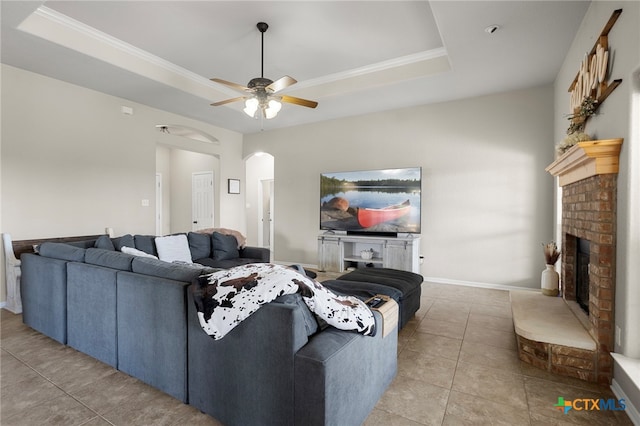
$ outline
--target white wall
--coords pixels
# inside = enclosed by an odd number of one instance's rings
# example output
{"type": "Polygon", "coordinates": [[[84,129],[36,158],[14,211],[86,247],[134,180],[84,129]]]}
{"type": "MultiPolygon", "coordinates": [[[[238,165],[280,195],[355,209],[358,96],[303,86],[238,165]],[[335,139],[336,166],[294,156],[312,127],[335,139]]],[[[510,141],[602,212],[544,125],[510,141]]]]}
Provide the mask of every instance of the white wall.
{"type": "Polygon", "coordinates": [[[553,237],[553,178],[543,170],[554,158],[549,146],[553,133],[553,92],[551,86],[445,103],[398,110],[246,135],[244,149],[245,156],[258,151],[268,152],[275,157],[275,261],[317,264],[317,236],[319,232],[319,176],[321,172],[420,166],[423,171],[422,228],[421,254],[426,257],[421,274],[434,279],[531,287],[539,287],[541,271],[544,267],[541,244],[553,237]]]}
{"type": "MultiPolygon", "coordinates": [[[[245,230],[244,204],[241,198],[226,195],[226,178],[244,174],[241,134],[189,119],[9,66],[2,65],[2,91],[1,202],[2,232],[9,232],[15,240],[102,233],[107,226],[112,227],[117,235],[128,233],[155,234],[155,194],[156,148],[159,143],[186,150],[218,156],[220,160],[216,217],[220,226],[245,230]],[[171,123],[199,129],[218,138],[221,142],[216,145],[180,138],[172,138],[157,131],[155,125],[171,123]],[[133,107],[134,115],[122,115],[122,105],[133,107]],[[141,199],[149,199],[149,207],[141,207],[141,199]]],[[[0,301],[6,299],[2,292],[0,301]]]]}
{"type": "Polygon", "coordinates": [[[608,40],[613,62],[610,68],[610,80],[621,78],[623,82],[603,103],[596,116],[591,118],[587,124],[586,132],[597,139],[624,138],[620,159],[620,171],[618,176],[617,209],[617,253],[615,301],[615,322],[622,332],[622,341],[620,345],[616,344],[616,351],[630,357],[640,359],[640,262],[640,237],[639,233],[640,213],[637,206],[640,195],[640,154],[639,107],[632,108],[633,97],[639,98],[640,84],[632,82],[638,78],[640,67],[640,2],[598,1],[592,2],[557,78],[555,86],[555,141],[562,139],[568,123],[562,116],[568,113],[568,87],[577,73],[584,54],[592,48],[602,29],[615,9],[622,8],[623,12],[611,30],[608,40]]]}
{"type": "MultiPolygon", "coordinates": [[[[218,158],[214,156],[187,151],[172,148],[171,153],[171,222],[170,231],[165,233],[188,232],[192,230],[192,174],[198,172],[214,172],[214,205],[216,200],[220,200],[219,171],[220,166],[218,158]]],[[[214,214],[214,226],[219,226],[219,218],[214,214]]]]}
{"type": "Polygon", "coordinates": [[[615,1],[607,2],[598,1],[591,4],[556,80],[555,89],[555,129],[556,141],[563,137],[567,122],[561,115],[567,113],[568,98],[567,89],[578,71],[579,64],[585,52],[591,49],[605,24],[615,9],[622,8],[623,12],[609,34],[608,41],[613,62],[610,66],[610,80],[621,78],[623,82],[603,103],[596,116],[590,118],[585,131],[596,139],[625,138],[621,151],[617,188],[616,276],[615,291],[615,326],[620,329],[620,341],[616,343],[614,351],[633,361],[622,364],[617,360],[614,370],[614,386],[617,392],[623,392],[630,415],[635,410],[640,410],[640,392],[637,374],[632,368],[625,373],[621,372],[640,359],[640,152],[640,3],[615,1]],[[629,376],[635,380],[635,384],[630,381],[629,376]]]}

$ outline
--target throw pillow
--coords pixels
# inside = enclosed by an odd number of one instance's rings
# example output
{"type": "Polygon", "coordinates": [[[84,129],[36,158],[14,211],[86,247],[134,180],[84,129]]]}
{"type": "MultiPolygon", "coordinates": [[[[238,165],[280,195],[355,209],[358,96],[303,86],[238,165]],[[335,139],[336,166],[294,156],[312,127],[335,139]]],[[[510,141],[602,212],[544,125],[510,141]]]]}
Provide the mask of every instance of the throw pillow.
{"type": "Polygon", "coordinates": [[[115,250],[120,251],[123,246],[131,247],[135,247],[134,239],[132,235],[128,234],[122,236],[121,237],[113,238],[111,240],[115,249],[115,250]]]}
{"type": "Polygon", "coordinates": [[[177,235],[173,235],[161,237],[156,237],[155,242],[159,259],[166,262],[180,261],[188,263],[192,263],[191,255],[186,234],[179,234],[177,235]]]}
{"type": "Polygon", "coordinates": [[[237,246],[237,241],[235,237],[231,235],[224,235],[220,233],[216,232],[211,234],[212,248],[212,256],[214,260],[228,260],[235,259],[239,257],[239,252],[237,246]]]}
{"type": "Polygon", "coordinates": [[[115,250],[114,244],[113,243],[110,238],[106,235],[100,235],[102,236],[98,237],[95,243],[94,247],[97,248],[108,250],[115,250]]]}
{"type": "Polygon", "coordinates": [[[155,256],[147,253],[141,250],[125,246],[121,247],[121,252],[128,254],[130,254],[136,256],[150,258],[157,259],[159,258],[155,256]]]}
{"type": "Polygon", "coordinates": [[[205,258],[209,258],[211,255],[211,237],[208,235],[199,233],[189,232],[187,238],[188,236],[189,245],[193,260],[205,258]]]}

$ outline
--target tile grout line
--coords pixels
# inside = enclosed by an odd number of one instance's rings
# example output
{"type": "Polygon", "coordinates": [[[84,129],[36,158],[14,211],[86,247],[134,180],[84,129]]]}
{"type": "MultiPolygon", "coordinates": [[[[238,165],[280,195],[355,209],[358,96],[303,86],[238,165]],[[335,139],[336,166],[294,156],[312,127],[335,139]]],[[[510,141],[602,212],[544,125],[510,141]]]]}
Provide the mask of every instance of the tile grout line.
{"type": "MultiPolygon", "coordinates": [[[[64,395],[57,396],[52,398],[40,401],[36,404],[34,406],[43,404],[54,400],[63,396],[69,397],[70,398],[96,415],[86,421],[80,424],[85,424],[90,421],[96,418],[96,417],[108,422],[108,423],[113,425],[113,423],[109,421],[101,415],[81,401],[69,393],[64,389],[52,380],[44,375],[33,366],[9,350],[3,347],[2,349],[9,354],[15,359],[19,362],[24,365],[35,373],[40,377],[45,380],[63,393],[64,395]]],[[[16,416],[20,413],[17,413],[10,417],[11,418],[16,416]]]]}

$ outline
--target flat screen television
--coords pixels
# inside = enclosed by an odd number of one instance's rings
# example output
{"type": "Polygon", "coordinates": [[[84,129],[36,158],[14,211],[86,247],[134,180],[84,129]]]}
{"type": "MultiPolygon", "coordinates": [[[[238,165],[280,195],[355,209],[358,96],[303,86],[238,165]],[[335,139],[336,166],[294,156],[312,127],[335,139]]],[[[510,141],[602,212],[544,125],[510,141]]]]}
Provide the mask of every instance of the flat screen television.
{"type": "Polygon", "coordinates": [[[322,173],[320,177],[320,226],[321,230],[344,231],[353,234],[368,234],[389,235],[403,233],[421,233],[421,167],[408,168],[322,173]]]}

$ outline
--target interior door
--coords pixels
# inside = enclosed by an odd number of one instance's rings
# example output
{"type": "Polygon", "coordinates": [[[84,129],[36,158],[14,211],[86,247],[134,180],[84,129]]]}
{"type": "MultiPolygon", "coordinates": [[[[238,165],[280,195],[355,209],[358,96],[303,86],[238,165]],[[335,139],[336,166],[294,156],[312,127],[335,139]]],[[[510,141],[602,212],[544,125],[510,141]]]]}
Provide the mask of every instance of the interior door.
{"type": "Polygon", "coordinates": [[[214,220],[213,213],[214,188],[213,183],[213,172],[197,172],[192,174],[192,231],[196,231],[201,229],[212,228],[214,220]]]}

